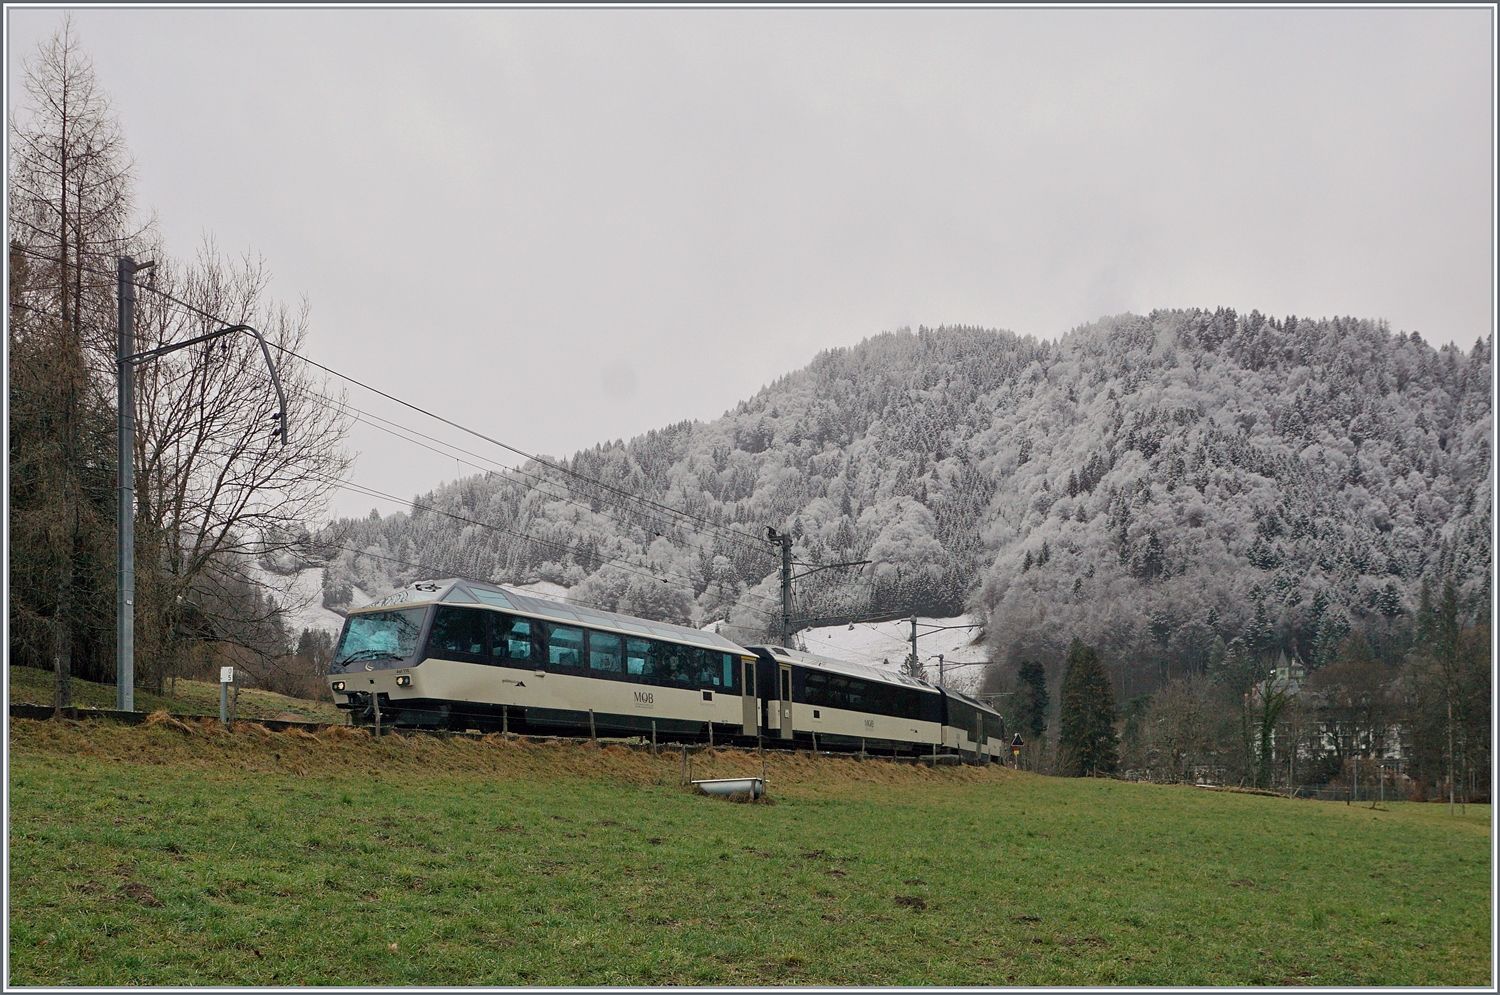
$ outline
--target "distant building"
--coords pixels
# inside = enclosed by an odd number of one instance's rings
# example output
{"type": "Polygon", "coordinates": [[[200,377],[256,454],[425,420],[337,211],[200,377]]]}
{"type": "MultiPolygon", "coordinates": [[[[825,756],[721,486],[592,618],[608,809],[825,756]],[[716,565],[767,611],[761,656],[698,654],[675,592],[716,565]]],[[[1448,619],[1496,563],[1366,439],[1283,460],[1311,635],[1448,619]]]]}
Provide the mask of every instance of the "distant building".
{"type": "MultiPolygon", "coordinates": [[[[1343,733],[1343,724],[1327,715],[1333,707],[1324,693],[1303,687],[1308,668],[1296,654],[1289,658],[1283,651],[1265,681],[1256,684],[1249,693],[1252,705],[1257,705],[1269,695],[1279,691],[1287,694],[1294,703],[1306,709],[1313,719],[1297,750],[1298,759],[1309,759],[1316,755],[1340,752],[1340,738],[1343,733]]],[[[1405,759],[1404,728],[1397,723],[1375,728],[1362,730],[1358,734],[1359,743],[1346,743],[1353,754],[1383,761],[1399,762],[1405,759]]],[[[1259,744],[1259,733],[1254,741],[1259,744]]]]}

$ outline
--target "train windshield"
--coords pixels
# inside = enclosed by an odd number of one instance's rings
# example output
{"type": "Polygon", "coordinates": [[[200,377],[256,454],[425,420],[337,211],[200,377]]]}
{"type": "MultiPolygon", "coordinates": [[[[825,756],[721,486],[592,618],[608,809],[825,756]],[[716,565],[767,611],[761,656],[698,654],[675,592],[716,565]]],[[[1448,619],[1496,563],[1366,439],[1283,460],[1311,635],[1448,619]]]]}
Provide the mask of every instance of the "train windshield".
{"type": "Polygon", "coordinates": [[[356,662],[389,659],[405,660],[414,653],[427,608],[409,608],[405,609],[354,615],[349,617],[334,659],[334,665],[345,665],[356,662]]]}

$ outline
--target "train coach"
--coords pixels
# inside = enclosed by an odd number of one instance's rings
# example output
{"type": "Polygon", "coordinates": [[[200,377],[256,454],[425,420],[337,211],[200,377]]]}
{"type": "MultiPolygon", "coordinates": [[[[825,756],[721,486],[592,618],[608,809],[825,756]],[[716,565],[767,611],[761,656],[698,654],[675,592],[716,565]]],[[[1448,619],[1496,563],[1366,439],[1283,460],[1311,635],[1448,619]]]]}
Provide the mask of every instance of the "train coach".
{"type": "Polygon", "coordinates": [[[470,580],[446,579],[413,583],[382,600],[348,613],[328,678],[335,702],[361,723],[379,722],[392,727],[473,729],[547,735],[635,736],[727,743],[790,741],[787,745],[843,750],[889,750],[895,753],[959,752],[979,759],[997,756],[1001,742],[999,715],[981,703],[900,674],[775,647],[744,648],[714,633],[556,602],[470,580]]]}
{"type": "Polygon", "coordinates": [[[798,744],[838,749],[951,752],[979,759],[996,759],[1005,743],[1003,718],[990,706],[968,696],[901,673],[862,664],[836,660],[779,646],[748,647],[760,659],[755,674],[761,693],[762,727],[769,736],[798,744]]]}

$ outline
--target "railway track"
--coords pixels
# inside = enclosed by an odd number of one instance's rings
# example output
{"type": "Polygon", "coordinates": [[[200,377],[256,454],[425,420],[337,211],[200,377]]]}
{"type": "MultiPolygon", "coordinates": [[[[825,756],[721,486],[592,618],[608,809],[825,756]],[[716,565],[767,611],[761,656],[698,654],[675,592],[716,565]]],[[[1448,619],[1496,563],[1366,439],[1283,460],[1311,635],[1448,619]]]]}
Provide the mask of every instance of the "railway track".
{"type": "MultiPolygon", "coordinates": [[[[787,748],[767,744],[759,747],[747,747],[725,744],[718,749],[760,749],[771,755],[794,755],[942,766],[975,765],[974,761],[952,753],[904,756],[891,756],[869,753],[787,748]]],[[[61,717],[68,721],[108,720],[130,725],[143,725],[153,713],[74,707],[61,710],[61,717]]],[[[624,746],[633,750],[653,750],[653,744],[632,739],[575,737],[508,733],[509,738],[538,744],[551,741],[581,745],[594,743],[624,746]]],[[[272,732],[285,732],[294,728],[314,734],[332,728],[349,728],[346,724],[325,722],[303,722],[273,719],[239,719],[235,724],[258,725],[272,732]]],[[[446,739],[481,739],[493,733],[403,727],[398,730],[386,730],[403,736],[420,735],[446,739]]],[[[9,705],[9,717],[45,721],[57,719],[57,710],[50,706],[25,703],[9,705]]],[[[670,741],[659,744],[656,748],[661,753],[687,751],[691,754],[711,749],[707,743],[670,741]]],[[[169,717],[180,722],[218,721],[216,716],[168,712],[169,717]]],[[[373,733],[373,727],[360,725],[356,727],[373,733]]]]}

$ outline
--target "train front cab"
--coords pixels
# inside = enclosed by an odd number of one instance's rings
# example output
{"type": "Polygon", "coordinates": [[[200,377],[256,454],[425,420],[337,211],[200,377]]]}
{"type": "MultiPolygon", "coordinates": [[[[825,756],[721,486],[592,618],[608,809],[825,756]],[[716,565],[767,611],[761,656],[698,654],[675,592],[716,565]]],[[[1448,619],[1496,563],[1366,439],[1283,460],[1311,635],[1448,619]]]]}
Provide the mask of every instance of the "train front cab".
{"type": "Polygon", "coordinates": [[[682,645],[661,639],[677,633],[646,631],[651,623],[595,612],[584,618],[581,609],[539,602],[473,582],[440,581],[412,584],[397,601],[350,612],[329,681],[337,707],[351,711],[357,725],[376,722],[376,707],[383,725],[462,728],[556,735],[666,736],[697,740],[756,736],[755,659],[725,640],[713,648],[698,643],[708,637],[681,628],[682,645]],[[692,680],[673,669],[659,669],[669,657],[674,661],[697,661],[692,680]],[[628,632],[596,628],[601,623],[632,626],[628,632]],[[735,676],[752,680],[750,694],[735,676]]]}

